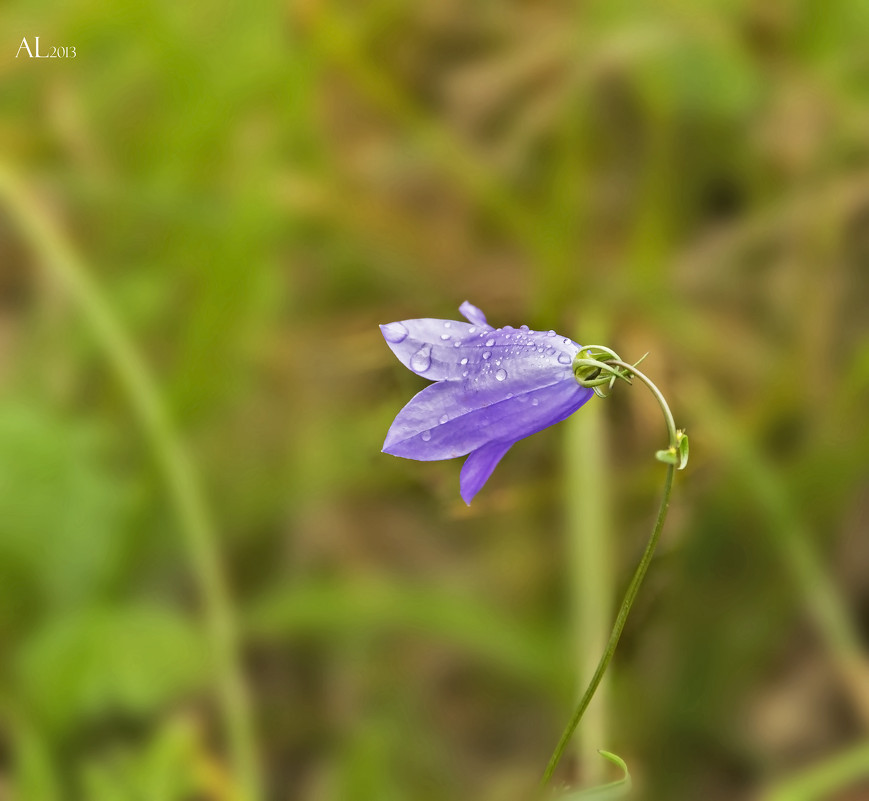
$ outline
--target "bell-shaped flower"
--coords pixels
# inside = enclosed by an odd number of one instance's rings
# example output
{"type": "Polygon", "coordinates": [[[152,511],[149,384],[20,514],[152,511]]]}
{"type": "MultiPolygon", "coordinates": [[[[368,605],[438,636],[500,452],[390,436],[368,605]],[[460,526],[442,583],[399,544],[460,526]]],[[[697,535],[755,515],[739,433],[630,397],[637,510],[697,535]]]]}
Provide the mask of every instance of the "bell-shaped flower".
{"type": "Polygon", "coordinates": [[[513,444],[570,416],[592,396],[594,390],[580,386],[574,377],[572,364],[581,346],[553,332],[530,331],[528,326],[492,328],[481,311],[466,301],[459,309],[468,322],[425,318],[389,323],[380,327],[387,344],[406,367],[434,383],[415,395],[397,415],[387,434],[382,451],[405,458],[428,461],[468,456],[460,473],[460,492],[468,505],[513,444]]]}

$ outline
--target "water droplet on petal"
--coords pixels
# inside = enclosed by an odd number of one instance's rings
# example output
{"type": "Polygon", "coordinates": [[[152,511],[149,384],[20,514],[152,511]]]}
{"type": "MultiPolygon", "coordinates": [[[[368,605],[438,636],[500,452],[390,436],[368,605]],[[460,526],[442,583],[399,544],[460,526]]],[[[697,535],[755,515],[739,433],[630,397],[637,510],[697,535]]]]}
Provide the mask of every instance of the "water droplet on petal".
{"type": "Polygon", "coordinates": [[[488,360],[491,356],[491,352],[489,351],[485,351],[482,355],[483,360],[488,360]]]}
{"type": "Polygon", "coordinates": [[[506,394],[506,399],[510,399],[513,398],[513,393],[511,392],[506,394]]]}
{"type": "Polygon", "coordinates": [[[503,329],[504,331],[511,332],[514,330],[512,326],[509,325],[505,325],[503,329]]]}
{"type": "Polygon", "coordinates": [[[461,347],[461,342],[457,341],[454,344],[454,348],[458,348],[461,347]]]}
{"type": "Polygon", "coordinates": [[[432,436],[430,431],[426,431],[422,432],[421,436],[422,440],[426,442],[430,441],[432,436]]]}
{"type": "Polygon", "coordinates": [[[533,398],[531,401],[532,406],[538,406],[539,402],[540,401],[536,398],[533,398]]]}
{"type": "Polygon", "coordinates": [[[451,339],[451,336],[448,334],[441,334],[440,336],[441,340],[446,341],[451,339]]]}
{"type": "Polygon", "coordinates": [[[498,370],[495,374],[496,380],[500,381],[504,381],[507,377],[507,372],[503,368],[498,370]]]}
{"type": "Polygon", "coordinates": [[[468,377],[469,373],[469,371],[465,370],[462,374],[463,377],[468,377]]]}
{"type": "Polygon", "coordinates": [[[486,345],[488,347],[492,347],[495,343],[495,342],[494,338],[489,338],[491,339],[487,340],[486,345]]]}
{"type": "Polygon", "coordinates": [[[385,339],[392,343],[400,343],[408,336],[408,330],[401,322],[393,322],[383,326],[382,330],[385,339]]]}
{"type": "Polygon", "coordinates": [[[561,364],[566,365],[571,363],[571,358],[568,354],[561,352],[558,357],[558,362],[561,364]]]}
{"type": "Polygon", "coordinates": [[[448,415],[444,414],[439,419],[439,423],[441,424],[445,424],[449,419],[448,415]]]}
{"type": "Polygon", "coordinates": [[[557,336],[555,331],[550,329],[547,333],[546,335],[549,337],[557,336]]]}
{"type": "Polygon", "coordinates": [[[410,368],[416,372],[422,373],[429,369],[431,365],[431,345],[424,345],[415,353],[413,355],[410,360],[410,368]]]}
{"type": "Polygon", "coordinates": [[[475,332],[476,331],[476,327],[474,326],[470,326],[469,330],[468,328],[468,333],[471,334],[475,332]]]}
{"type": "Polygon", "coordinates": [[[462,358],[460,362],[461,365],[466,365],[468,362],[468,358],[462,358]]]}
{"type": "Polygon", "coordinates": [[[555,348],[546,348],[545,355],[550,356],[554,355],[556,352],[555,348]]]}
{"type": "Polygon", "coordinates": [[[528,325],[526,324],[524,324],[520,326],[520,329],[525,332],[527,332],[530,330],[528,325]]]}
{"type": "Polygon", "coordinates": [[[544,351],[544,350],[543,346],[538,346],[537,348],[537,352],[539,353],[543,353],[544,351]]]}
{"type": "Polygon", "coordinates": [[[445,321],[444,324],[444,328],[450,328],[451,326],[451,321],[445,321]]]}

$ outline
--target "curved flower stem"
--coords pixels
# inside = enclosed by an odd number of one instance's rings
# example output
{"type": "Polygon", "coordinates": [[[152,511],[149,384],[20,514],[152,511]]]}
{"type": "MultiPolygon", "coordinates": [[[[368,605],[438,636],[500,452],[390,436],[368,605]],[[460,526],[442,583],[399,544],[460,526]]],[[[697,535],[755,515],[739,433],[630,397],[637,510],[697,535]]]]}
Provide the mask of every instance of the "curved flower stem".
{"type": "Polygon", "coordinates": [[[260,777],[249,705],[239,663],[238,637],[225,577],[220,563],[216,530],[210,517],[194,467],[177,434],[147,367],[84,263],[65,238],[46,216],[23,184],[6,165],[0,163],[0,198],[46,268],[67,290],[88,324],[123,388],[152,449],[176,512],[181,532],[186,539],[193,571],[197,579],[202,599],[206,630],[213,656],[216,691],[222,710],[240,801],[256,801],[260,796],[260,777]]]}
{"type": "MultiPolygon", "coordinates": [[[[670,501],[675,472],[677,468],[676,464],[670,463],[667,468],[662,497],[657,516],[651,535],[623,599],[604,652],[587,687],[559,741],[542,777],[541,785],[546,785],[551,778],[570,740],[598,687],[613,657],[631,608],[653,557],[663,527],[670,501]]],[[[661,406],[667,425],[671,448],[678,449],[679,437],[671,411],[661,392],[651,380],[633,366],[618,359],[608,359],[604,363],[624,370],[644,382],[661,406]]]]}

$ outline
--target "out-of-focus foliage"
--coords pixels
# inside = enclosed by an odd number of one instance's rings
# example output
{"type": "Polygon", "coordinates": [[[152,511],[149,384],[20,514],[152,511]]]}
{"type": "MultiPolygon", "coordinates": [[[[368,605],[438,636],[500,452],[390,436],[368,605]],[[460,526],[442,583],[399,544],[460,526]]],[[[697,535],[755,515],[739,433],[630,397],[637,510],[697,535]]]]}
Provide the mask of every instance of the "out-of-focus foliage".
{"type": "MultiPolygon", "coordinates": [[[[869,12],[856,0],[558,2],[166,3],[9,2],[0,7],[0,167],[13,169],[48,225],[61,232],[136,346],[202,482],[231,588],[268,799],[493,800],[528,798],[567,717],[592,645],[571,610],[581,606],[606,627],[651,525],[665,433],[654,404],[639,389],[620,387],[601,409],[602,446],[569,436],[573,420],[517,445],[469,510],[458,499],[458,463],[415,464],[379,454],[391,417],[422,383],[392,359],[376,324],[416,316],[452,317],[465,298],[484,308],[491,322],[557,330],[645,361],[692,440],[691,464],[679,477],[663,544],[617,652],[608,698],[589,734],[628,761],[636,797],[655,799],[862,798],[867,791],[858,761],[869,735],[867,468],[869,461],[869,272],[869,12]],[[586,593],[570,554],[598,498],[573,480],[590,461],[610,500],[603,588],[586,593]],[[31,59],[14,55],[22,39],[76,48],[76,59],[31,59]]],[[[0,793],[23,801],[233,798],[233,770],[206,643],[201,579],[149,434],[95,326],[19,218],[7,188],[0,201],[0,793]]],[[[577,753],[558,778],[581,787],[598,764],[577,753]]]]}

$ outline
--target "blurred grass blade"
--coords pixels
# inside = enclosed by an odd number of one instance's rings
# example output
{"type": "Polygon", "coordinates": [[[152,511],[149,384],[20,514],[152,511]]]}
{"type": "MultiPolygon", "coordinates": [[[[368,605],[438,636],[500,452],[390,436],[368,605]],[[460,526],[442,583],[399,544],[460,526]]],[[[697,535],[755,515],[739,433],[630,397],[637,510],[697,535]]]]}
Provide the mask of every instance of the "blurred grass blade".
{"type": "Polygon", "coordinates": [[[232,609],[219,558],[217,536],[202,496],[195,469],[170,420],[153,378],[86,265],[23,182],[7,164],[0,163],[0,205],[5,206],[46,270],[69,292],[124,388],[162,471],[178,516],[180,528],[187,541],[192,566],[199,583],[214,660],[215,676],[243,801],[255,801],[261,797],[253,728],[237,655],[238,646],[232,609]]]}

